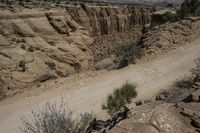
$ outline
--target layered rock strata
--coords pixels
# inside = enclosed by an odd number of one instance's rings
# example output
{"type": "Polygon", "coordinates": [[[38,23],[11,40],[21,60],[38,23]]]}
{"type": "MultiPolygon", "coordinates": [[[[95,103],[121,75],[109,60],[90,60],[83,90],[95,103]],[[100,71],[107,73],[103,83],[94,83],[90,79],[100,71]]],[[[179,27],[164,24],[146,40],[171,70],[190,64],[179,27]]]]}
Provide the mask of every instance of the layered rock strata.
{"type": "Polygon", "coordinates": [[[89,6],[85,5],[73,6],[68,5],[68,6],[50,9],[50,10],[33,8],[34,9],[19,9],[1,8],[0,23],[0,90],[1,96],[11,95],[17,92],[21,89],[26,88],[30,85],[35,85],[39,83],[44,82],[50,79],[61,77],[65,77],[72,74],[87,70],[93,66],[94,62],[94,50],[90,47],[94,41],[94,37],[105,35],[110,35],[116,33],[122,34],[131,30],[132,27],[141,26],[149,21],[149,17],[150,9],[143,7],[112,6],[89,6]]]}

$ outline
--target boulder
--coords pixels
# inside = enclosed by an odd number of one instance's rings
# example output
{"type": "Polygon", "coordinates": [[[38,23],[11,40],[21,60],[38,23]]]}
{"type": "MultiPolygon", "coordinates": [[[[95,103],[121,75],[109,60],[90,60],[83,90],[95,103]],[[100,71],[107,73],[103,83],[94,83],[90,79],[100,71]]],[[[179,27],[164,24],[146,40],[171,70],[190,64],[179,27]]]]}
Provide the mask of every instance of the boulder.
{"type": "Polygon", "coordinates": [[[192,122],[191,123],[194,127],[199,128],[200,128],[200,117],[198,118],[192,118],[192,122]]]}
{"type": "Polygon", "coordinates": [[[170,106],[168,105],[163,105],[156,107],[155,111],[154,111],[152,116],[151,117],[150,123],[160,131],[158,132],[167,133],[173,133],[189,131],[189,127],[188,129],[186,125],[184,125],[183,120],[179,117],[180,115],[172,110],[168,109],[166,109],[170,106]]]}
{"type": "Polygon", "coordinates": [[[49,13],[47,13],[47,16],[51,25],[54,27],[57,32],[58,30],[58,33],[63,34],[69,34],[70,29],[71,30],[69,26],[67,24],[66,20],[63,15],[59,16],[53,16],[53,14],[49,13]]]}
{"type": "Polygon", "coordinates": [[[184,103],[182,102],[178,104],[178,107],[182,109],[181,112],[182,115],[186,116],[191,118],[200,117],[200,110],[199,105],[200,107],[199,103],[192,102],[190,103],[184,103]]]}
{"type": "Polygon", "coordinates": [[[103,59],[103,60],[96,63],[95,66],[95,67],[97,70],[102,69],[112,69],[114,66],[114,62],[112,58],[105,58],[107,59],[103,59]]]}
{"type": "Polygon", "coordinates": [[[149,124],[137,123],[132,123],[129,121],[124,122],[119,128],[118,126],[113,128],[110,133],[159,133],[159,132],[156,128],[149,124]]]}
{"type": "Polygon", "coordinates": [[[200,102],[200,89],[197,90],[191,94],[191,95],[193,102],[200,102]]]}
{"type": "Polygon", "coordinates": [[[176,18],[176,12],[172,10],[166,9],[164,10],[160,10],[153,13],[152,12],[151,18],[152,16],[151,23],[151,27],[155,27],[155,26],[163,24],[168,21],[172,21],[176,19],[175,16],[176,18]]]}
{"type": "Polygon", "coordinates": [[[4,36],[0,34],[0,47],[3,47],[1,46],[5,47],[10,45],[8,41],[4,36]]]}
{"type": "Polygon", "coordinates": [[[130,133],[128,132],[135,133],[141,133],[145,132],[152,133],[160,133],[158,132],[165,133],[175,133],[190,132],[194,132],[196,131],[190,127],[193,127],[188,125],[190,124],[186,124],[185,119],[179,112],[179,111],[175,106],[174,108],[174,104],[159,102],[157,102],[153,101],[155,102],[150,102],[143,105],[134,107],[131,112],[132,114],[129,119],[120,122],[116,127],[111,130],[112,133],[116,132],[117,130],[122,131],[122,129],[124,133],[130,133]]]}

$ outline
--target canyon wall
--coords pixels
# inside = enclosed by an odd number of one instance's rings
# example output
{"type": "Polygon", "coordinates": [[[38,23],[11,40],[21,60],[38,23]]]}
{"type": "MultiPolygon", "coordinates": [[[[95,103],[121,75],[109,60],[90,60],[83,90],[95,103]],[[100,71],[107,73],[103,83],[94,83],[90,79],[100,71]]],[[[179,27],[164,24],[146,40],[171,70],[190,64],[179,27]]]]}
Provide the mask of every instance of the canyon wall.
{"type": "Polygon", "coordinates": [[[94,51],[91,47],[96,37],[108,36],[107,37],[116,34],[122,35],[126,32],[141,32],[136,30],[131,30],[135,27],[144,27],[142,26],[150,21],[150,9],[146,7],[109,6],[90,6],[82,5],[80,6],[68,6],[46,10],[47,9],[24,9],[21,11],[17,12],[2,10],[0,17],[0,92],[0,97],[14,94],[25,88],[28,88],[29,85],[37,85],[50,79],[61,77],[65,77],[78,72],[86,70],[93,67],[94,61],[94,51]]]}
{"type": "Polygon", "coordinates": [[[86,28],[90,35],[94,38],[94,42],[89,46],[92,52],[94,57],[94,61],[97,62],[110,57],[112,56],[113,52],[117,47],[118,46],[125,41],[134,40],[135,40],[139,39],[142,35],[142,30],[144,25],[150,23],[151,19],[151,16],[152,8],[147,6],[136,6],[138,5],[132,6],[94,6],[83,5],[79,6],[69,6],[65,7],[66,9],[74,20],[78,23],[86,28]]]}
{"type": "Polygon", "coordinates": [[[151,7],[135,6],[93,6],[81,5],[83,6],[79,6],[73,7],[67,6],[66,9],[70,14],[74,20],[84,27],[89,31],[90,35],[95,36],[109,35],[114,33],[118,33],[121,32],[121,33],[129,31],[134,27],[137,26],[142,26],[150,22],[151,14],[150,16],[151,11],[151,7]]]}

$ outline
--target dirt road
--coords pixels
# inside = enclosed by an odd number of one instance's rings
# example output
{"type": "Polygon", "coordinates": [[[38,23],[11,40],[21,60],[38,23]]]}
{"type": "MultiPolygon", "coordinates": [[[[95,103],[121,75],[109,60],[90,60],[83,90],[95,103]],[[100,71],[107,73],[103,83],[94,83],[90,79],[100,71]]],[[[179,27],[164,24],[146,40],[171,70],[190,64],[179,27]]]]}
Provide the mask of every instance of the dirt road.
{"type": "Polygon", "coordinates": [[[49,101],[59,101],[63,97],[67,102],[70,109],[77,113],[92,111],[97,112],[101,110],[101,105],[104,101],[109,93],[111,93],[114,89],[114,88],[118,87],[123,83],[128,80],[137,83],[138,98],[145,98],[151,96],[161,89],[165,88],[172,84],[176,80],[183,77],[194,65],[194,59],[200,56],[200,38],[190,44],[183,47],[177,49],[169,54],[158,58],[150,62],[144,63],[140,63],[136,65],[131,65],[123,69],[115,71],[111,71],[103,74],[97,75],[96,77],[79,80],[78,79],[72,82],[67,82],[67,79],[61,79],[59,82],[46,86],[51,89],[37,96],[33,96],[22,98],[19,100],[14,100],[14,98],[8,99],[0,103],[0,133],[15,133],[20,132],[18,128],[20,124],[20,116],[28,114],[36,105],[40,105],[40,106],[49,101]]]}

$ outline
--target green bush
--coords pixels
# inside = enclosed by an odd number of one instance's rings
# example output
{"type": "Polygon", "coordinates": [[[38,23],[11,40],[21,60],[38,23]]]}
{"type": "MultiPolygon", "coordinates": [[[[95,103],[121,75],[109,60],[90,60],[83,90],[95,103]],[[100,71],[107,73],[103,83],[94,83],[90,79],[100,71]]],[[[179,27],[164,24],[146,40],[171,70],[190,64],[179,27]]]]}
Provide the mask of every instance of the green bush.
{"type": "Polygon", "coordinates": [[[86,127],[89,123],[91,121],[95,118],[94,117],[91,113],[86,113],[82,115],[81,115],[80,119],[74,120],[72,111],[68,110],[66,110],[64,105],[63,102],[59,105],[55,103],[53,104],[47,103],[43,109],[41,109],[33,110],[31,114],[32,118],[31,121],[30,121],[23,117],[22,120],[22,125],[20,128],[23,133],[77,133],[84,132],[84,131],[86,127]]]}
{"type": "Polygon", "coordinates": [[[198,0],[185,0],[182,4],[180,10],[177,11],[178,15],[179,13],[180,18],[184,18],[190,16],[198,16],[200,15],[199,11],[200,5],[200,1],[198,0]]]}
{"type": "Polygon", "coordinates": [[[116,112],[124,105],[131,102],[131,99],[137,96],[136,88],[136,84],[130,83],[131,82],[126,82],[126,83],[121,86],[121,87],[114,90],[113,94],[111,94],[107,97],[107,101],[106,104],[102,105],[102,109],[108,110],[108,112],[111,116],[116,112]]]}
{"type": "Polygon", "coordinates": [[[195,16],[200,16],[200,7],[198,7],[195,12],[195,16]]]}
{"type": "Polygon", "coordinates": [[[141,58],[144,55],[144,51],[141,45],[138,44],[140,43],[137,43],[131,40],[132,41],[129,41],[119,45],[119,47],[117,47],[115,51],[115,55],[120,58],[128,60],[128,62],[134,62],[137,58],[141,58]]]}

